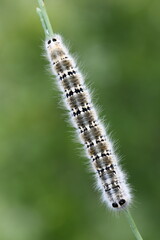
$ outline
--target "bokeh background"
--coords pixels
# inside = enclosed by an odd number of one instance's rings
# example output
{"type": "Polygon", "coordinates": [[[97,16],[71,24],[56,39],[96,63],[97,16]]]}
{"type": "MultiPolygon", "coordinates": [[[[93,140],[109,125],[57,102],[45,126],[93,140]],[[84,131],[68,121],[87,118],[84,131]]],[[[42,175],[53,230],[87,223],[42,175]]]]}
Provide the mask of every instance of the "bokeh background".
{"type": "MultiPolygon", "coordinates": [[[[46,68],[47,62],[42,56],[42,48],[44,36],[40,22],[35,10],[38,2],[29,0],[14,1],[6,0],[0,0],[0,42],[1,46],[0,55],[0,240],[105,240],[135,240],[123,214],[116,215],[110,212],[100,201],[100,194],[94,190],[94,182],[93,177],[88,171],[87,160],[81,153],[80,144],[74,141],[74,135],[71,127],[66,121],[66,113],[59,102],[60,98],[52,79],[46,68]]],[[[55,32],[61,33],[70,45],[72,53],[76,53],[83,72],[87,74],[87,81],[94,90],[94,99],[102,109],[101,116],[105,116],[106,122],[110,124],[110,130],[113,134],[113,139],[118,139],[119,153],[122,157],[123,166],[128,173],[134,194],[134,203],[131,210],[135,220],[145,240],[159,239],[160,203],[159,179],[160,165],[159,153],[160,149],[160,19],[160,0],[66,0],[46,0],[48,12],[55,32]]]]}

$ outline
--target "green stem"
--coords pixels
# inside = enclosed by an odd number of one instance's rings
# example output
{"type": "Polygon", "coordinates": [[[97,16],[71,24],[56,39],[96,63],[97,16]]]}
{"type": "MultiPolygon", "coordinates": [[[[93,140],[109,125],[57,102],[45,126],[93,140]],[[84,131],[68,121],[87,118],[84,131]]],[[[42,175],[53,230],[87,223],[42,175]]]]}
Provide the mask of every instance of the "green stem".
{"type": "Polygon", "coordinates": [[[134,221],[129,210],[127,210],[129,209],[125,210],[125,214],[130,226],[132,231],[134,235],[137,240],[143,240],[140,234],[134,221]]]}
{"type": "Polygon", "coordinates": [[[38,0],[39,8],[37,8],[37,12],[40,18],[42,25],[43,28],[46,36],[46,38],[51,38],[53,36],[53,32],[51,24],[46,10],[45,5],[43,0],[38,0]]]}

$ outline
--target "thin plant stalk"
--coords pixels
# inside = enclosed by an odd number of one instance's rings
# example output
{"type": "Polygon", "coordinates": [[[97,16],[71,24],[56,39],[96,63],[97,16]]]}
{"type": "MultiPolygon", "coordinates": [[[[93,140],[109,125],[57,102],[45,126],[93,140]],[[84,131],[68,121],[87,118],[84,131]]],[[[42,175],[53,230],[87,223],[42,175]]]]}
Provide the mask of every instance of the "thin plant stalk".
{"type": "Polygon", "coordinates": [[[53,34],[53,32],[51,24],[46,10],[45,5],[43,0],[38,0],[39,8],[37,8],[37,12],[40,17],[40,18],[42,25],[43,28],[45,33],[46,37],[47,38],[51,37],[53,34]]]}
{"type": "MultiPolygon", "coordinates": [[[[45,5],[43,0],[38,0],[39,8],[37,8],[37,12],[40,18],[42,25],[43,28],[45,33],[46,38],[48,38],[52,37],[53,33],[52,27],[46,10],[45,5]]],[[[143,240],[134,221],[130,212],[127,208],[125,211],[124,209],[124,213],[130,226],[132,231],[134,235],[136,240],[143,240]]]]}
{"type": "Polygon", "coordinates": [[[142,236],[141,236],[135,223],[129,210],[130,209],[126,209],[124,212],[125,215],[127,219],[131,229],[134,235],[137,240],[143,240],[142,236]]]}

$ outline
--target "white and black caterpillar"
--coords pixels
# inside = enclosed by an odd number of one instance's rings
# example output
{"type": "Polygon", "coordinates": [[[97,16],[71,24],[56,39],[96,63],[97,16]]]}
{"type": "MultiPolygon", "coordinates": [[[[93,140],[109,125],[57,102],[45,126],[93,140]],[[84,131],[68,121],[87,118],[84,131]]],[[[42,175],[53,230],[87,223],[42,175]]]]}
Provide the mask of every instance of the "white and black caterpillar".
{"type": "Polygon", "coordinates": [[[106,132],[98,116],[94,106],[91,99],[89,91],[85,85],[83,76],[80,72],[72,56],[71,57],[68,50],[63,43],[60,35],[54,34],[50,39],[46,40],[45,46],[53,74],[55,75],[59,84],[60,88],[64,95],[64,99],[65,103],[71,114],[71,120],[74,126],[77,130],[79,136],[82,143],[85,147],[88,159],[89,158],[97,178],[98,185],[101,190],[103,194],[103,198],[108,204],[111,209],[121,209],[125,208],[129,204],[131,200],[131,196],[129,187],[126,182],[126,178],[123,172],[120,167],[116,156],[113,149],[112,144],[106,134],[106,132]]]}

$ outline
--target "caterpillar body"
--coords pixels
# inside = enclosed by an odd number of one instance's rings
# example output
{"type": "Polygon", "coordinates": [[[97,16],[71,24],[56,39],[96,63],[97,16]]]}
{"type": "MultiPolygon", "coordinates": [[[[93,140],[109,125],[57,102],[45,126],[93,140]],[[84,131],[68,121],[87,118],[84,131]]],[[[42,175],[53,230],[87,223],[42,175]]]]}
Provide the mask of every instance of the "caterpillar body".
{"type": "Polygon", "coordinates": [[[64,44],[60,35],[54,34],[51,38],[46,40],[45,47],[47,54],[51,67],[53,73],[56,77],[59,84],[60,88],[63,93],[66,106],[69,109],[71,117],[71,121],[76,129],[80,139],[86,150],[86,154],[90,161],[93,169],[96,175],[97,180],[99,189],[101,190],[103,195],[103,199],[108,205],[112,209],[122,209],[126,208],[129,204],[131,200],[131,195],[129,187],[126,181],[126,177],[119,165],[117,157],[114,152],[111,142],[107,136],[105,129],[102,123],[99,118],[93,103],[92,102],[90,94],[85,84],[83,76],[80,72],[75,61],[64,44]]]}

